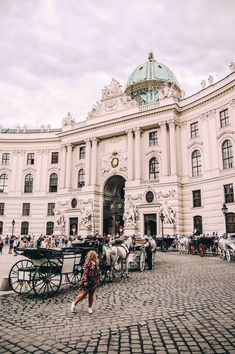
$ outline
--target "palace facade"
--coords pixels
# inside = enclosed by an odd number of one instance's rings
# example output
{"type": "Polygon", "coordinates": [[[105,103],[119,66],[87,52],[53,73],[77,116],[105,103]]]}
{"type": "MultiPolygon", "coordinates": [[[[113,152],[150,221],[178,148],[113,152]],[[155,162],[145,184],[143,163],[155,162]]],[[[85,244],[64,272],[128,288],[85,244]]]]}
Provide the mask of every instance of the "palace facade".
{"type": "Polygon", "coordinates": [[[0,234],[30,235],[45,234],[83,235],[92,234],[97,230],[101,233],[148,234],[176,234],[187,235],[196,229],[201,233],[222,232],[235,232],[235,207],[234,198],[235,164],[234,160],[235,142],[235,64],[231,63],[228,75],[218,82],[213,83],[213,77],[209,76],[208,83],[203,79],[200,92],[186,98],[173,72],[165,65],[155,60],[151,52],[147,62],[139,66],[131,73],[124,91],[118,81],[114,80],[102,90],[101,100],[95,104],[84,121],[76,123],[73,117],[70,113],[64,118],[60,129],[53,129],[42,125],[40,129],[30,129],[18,127],[14,129],[0,128],[0,234]]]}

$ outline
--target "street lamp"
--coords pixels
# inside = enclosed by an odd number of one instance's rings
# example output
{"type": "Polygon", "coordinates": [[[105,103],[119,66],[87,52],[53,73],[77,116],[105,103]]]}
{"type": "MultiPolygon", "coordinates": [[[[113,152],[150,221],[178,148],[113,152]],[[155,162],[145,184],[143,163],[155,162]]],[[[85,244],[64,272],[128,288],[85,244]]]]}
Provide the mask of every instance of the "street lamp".
{"type": "Polygon", "coordinates": [[[15,220],[13,218],[12,223],[12,236],[14,236],[14,232],[15,220]]]}
{"type": "Polygon", "coordinates": [[[228,211],[228,206],[227,208],[225,201],[223,204],[222,211],[224,215],[225,219],[225,235],[227,233],[226,220],[226,215],[228,211]]]}
{"type": "Polygon", "coordinates": [[[160,213],[160,218],[162,225],[162,237],[164,237],[163,225],[164,219],[165,218],[163,212],[160,213]]]}

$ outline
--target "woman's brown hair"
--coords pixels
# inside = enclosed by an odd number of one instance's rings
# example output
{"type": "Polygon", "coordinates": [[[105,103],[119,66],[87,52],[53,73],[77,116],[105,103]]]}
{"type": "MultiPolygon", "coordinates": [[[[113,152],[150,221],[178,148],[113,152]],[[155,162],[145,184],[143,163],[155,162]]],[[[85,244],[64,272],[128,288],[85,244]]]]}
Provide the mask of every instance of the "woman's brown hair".
{"type": "Polygon", "coordinates": [[[93,250],[89,251],[86,257],[86,260],[92,261],[91,260],[95,262],[97,266],[98,264],[99,266],[99,261],[97,253],[93,250]]]}

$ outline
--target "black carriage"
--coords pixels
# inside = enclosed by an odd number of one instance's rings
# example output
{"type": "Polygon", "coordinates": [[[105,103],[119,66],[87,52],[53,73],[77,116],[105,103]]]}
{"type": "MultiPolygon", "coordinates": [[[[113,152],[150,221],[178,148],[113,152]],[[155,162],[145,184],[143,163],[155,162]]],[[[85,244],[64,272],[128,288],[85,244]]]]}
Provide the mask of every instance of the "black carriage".
{"type": "MultiPolygon", "coordinates": [[[[58,292],[62,284],[68,283],[75,286],[79,284],[81,277],[85,258],[88,251],[94,249],[100,256],[99,246],[99,242],[91,239],[87,239],[75,242],[71,248],[55,249],[37,248],[39,249],[28,248],[30,249],[16,249],[17,254],[27,257],[14,264],[9,273],[9,284],[13,291],[19,294],[26,294],[33,293],[40,296],[52,296],[58,292]]],[[[101,266],[103,274],[105,268],[101,266]]]]}
{"type": "Polygon", "coordinates": [[[157,247],[161,249],[161,251],[165,252],[166,251],[171,247],[172,247],[175,240],[175,237],[173,236],[168,236],[164,237],[160,236],[153,236],[154,239],[156,243],[157,247]]]}
{"type": "Polygon", "coordinates": [[[213,235],[212,236],[206,235],[208,236],[204,236],[198,237],[196,236],[191,238],[189,245],[189,251],[192,255],[197,254],[198,254],[202,257],[206,255],[205,254],[209,252],[210,253],[214,256],[216,256],[218,253],[218,240],[217,236],[213,235]]]}

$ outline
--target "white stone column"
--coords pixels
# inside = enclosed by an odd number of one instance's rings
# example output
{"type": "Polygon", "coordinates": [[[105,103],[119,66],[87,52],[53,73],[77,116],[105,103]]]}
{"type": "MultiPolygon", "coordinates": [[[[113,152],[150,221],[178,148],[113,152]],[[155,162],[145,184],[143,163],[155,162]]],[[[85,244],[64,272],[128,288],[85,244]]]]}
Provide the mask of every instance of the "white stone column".
{"type": "Polygon", "coordinates": [[[161,141],[162,161],[162,174],[163,176],[167,176],[168,174],[168,163],[167,158],[168,160],[167,147],[167,136],[166,127],[166,123],[167,122],[163,121],[160,123],[161,131],[161,141]]]}
{"type": "Polygon", "coordinates": [[[10,181],[9,192],[15,192],[16,184],[16,180],[18,179],[18,175],[16,178],[17,171],[18,171],[17,167],[18,159],[18,153],[17,151],[13,151],[11,155],[10,163],[11,167],[11,174],[10,181]]]}
{"type": "Polygon", "coordinates": [[[94,185],[96,184],[97,180],[97,150],[98,140],[95,136],[93,139],[92,137],[92,150],[91,154],[92,160],[91,179],[91,184],[94,185]]]}
{"type": "Polygon", "coordinates": [[[191,175],[189,170],[188,169],[188,160],[187,147],[188,143],[187,130],[187,124],[186,122],[182,122],[181,124],[180,122],[180,139],[181,145],[180,143],[181,159],[181,166],[182,170],[181,173],[182,177],[186,177],[188,174],[191,175]]]}
{"type": "Polygon", "coordinates": [[[210,153],[211,155],[210,148],[210,136],[211,132],[209,130],[208,126],[208,122],[209,116],[206,114],[201,116],[200,125],[199,127],[201,131],[200,132],[200,136],[202,137],[203,145],[203,153],[201,157],[201,160],[203,168],[202,172],[204,175],[208,174],[206,175],[210,174],[211,166],[210,153]]]}
{"type": "Polygon", "coordinates": [[[176,175],[177,173],[177,166],[176,143],[176,138],[175,125],[175,121],[173,120],[171,120],[167,123],[169,124],[170,134],[170,153],[171,171],[171,175],[176,175]]]}
{"type": "Polygon", "coordinates": [[[35,192],[39,192],[40,190],[41,172],[41,168],[43,167],[41,162],[42,158],[42,151],[40,150],[38,150],[36,154],[36,171],[35,186],[34,190],[35,192]]]}
{"type": "Polygon", "coordinates": [[[66,164],[66,148],[65,144],[63,144],[61,149],[60,166],[60,174],[59,183],[60,189],[64,189],[65,185],[65,180],[66,164]]]}
{"type": "Polygon", "coordinates": [[[141,130],[139,127],[134,129],[135,135],[135,179],[140,180],[141,178],[141,130]]]}
{"type": "Polygon", "coordinates": [[[41,192],[43,192],[47,193],[49,190],[49,178],[50,174],[48,172],[48,159],[49,151],[48,149],[44,149],[43,151],[42,149],[42,170],[40,186],[41,192]]]}
{"type": "Polygon", "coordinates": [[[132,129],[128,129],[126,132],[128,137],[128,180],[133,180],[133,131],[132,129]]]}
{"type": "Polygon", "coordinates": [[[24,168],[25,151],[18,151],[18,156],[17,160],[18,162],[16,167],[17,169],[17,175],[16,182],[15,186],[16,192],[24,192],[24,182],[25,184],[23,172],[24,168]]]}
{"type": "Polygon", "coordinates": [[[90,175],[91,159],[91,140],[89,139],[87,139],[85,140],[86,144],[86,158],[85,165],[86,163],[85,178],[85,185],[88,186],[90,185],[90,175]]]}
{"type": "Polygon", "coordinates": [[[72,168],[71,164],[72,160],[72,153],[73,145],[71,144],[67,144],[67,151],[66,168],[66,175],[65,184],[65,188],[71,188],[71,176],[72,168]]]}

